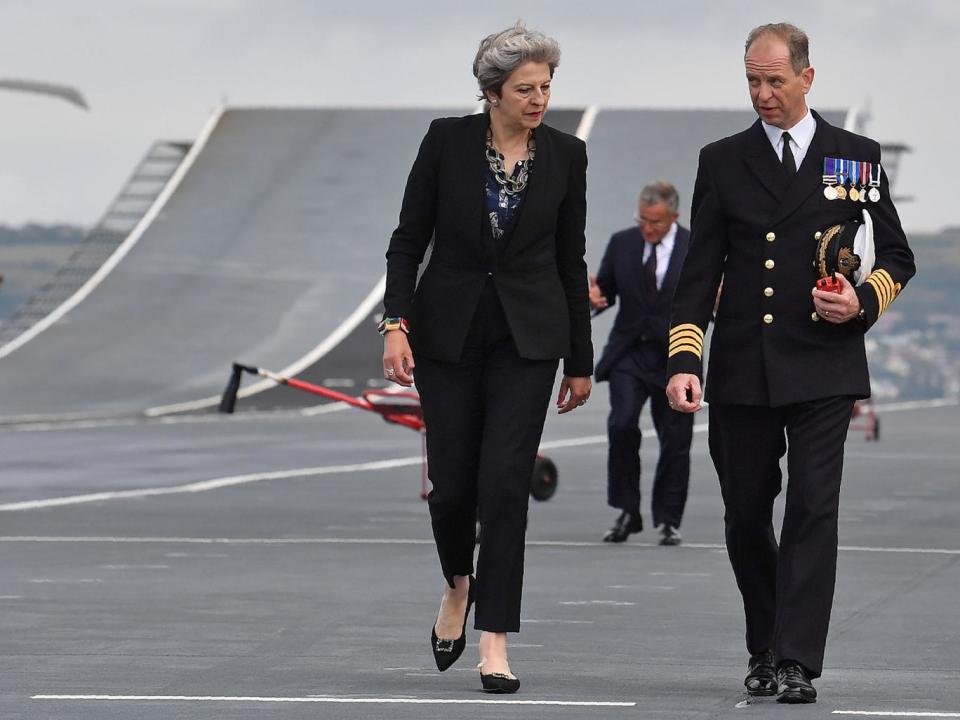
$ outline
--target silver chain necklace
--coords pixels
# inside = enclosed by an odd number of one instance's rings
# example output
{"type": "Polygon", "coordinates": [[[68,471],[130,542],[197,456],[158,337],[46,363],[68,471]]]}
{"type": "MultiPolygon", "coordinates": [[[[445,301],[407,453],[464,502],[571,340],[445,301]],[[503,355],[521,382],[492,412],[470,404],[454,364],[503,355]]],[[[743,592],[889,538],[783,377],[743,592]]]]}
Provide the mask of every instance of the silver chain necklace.
{"type": "Polygon", "coordinates": [[[485,154],[489,165],[498,184],[502,187],[504,192],[511,196],[519,194],[526,188],[529,178],[529,172],[535,158],[536,142],[532,132],[527,140],[528,160],[520,166],[522,167],[515,177],[507,172],[503,163],[503,159],[493,146],[491,132],[488,127],[487,133],[485,154]]]}

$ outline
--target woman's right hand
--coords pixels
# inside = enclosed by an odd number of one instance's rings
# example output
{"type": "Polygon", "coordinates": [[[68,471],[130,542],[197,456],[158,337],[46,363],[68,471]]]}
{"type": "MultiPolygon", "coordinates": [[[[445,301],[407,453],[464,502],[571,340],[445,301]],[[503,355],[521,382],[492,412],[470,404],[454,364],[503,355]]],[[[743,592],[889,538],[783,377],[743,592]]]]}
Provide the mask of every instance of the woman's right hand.
{"type": "Polygon", "coordinates": [[[401,330],[388,330],[384,336],[384,345],[383,366],[384,378],[404,387],[411,387],[414,381],[413,370],[415,366],[407,335],[401,330]]]}

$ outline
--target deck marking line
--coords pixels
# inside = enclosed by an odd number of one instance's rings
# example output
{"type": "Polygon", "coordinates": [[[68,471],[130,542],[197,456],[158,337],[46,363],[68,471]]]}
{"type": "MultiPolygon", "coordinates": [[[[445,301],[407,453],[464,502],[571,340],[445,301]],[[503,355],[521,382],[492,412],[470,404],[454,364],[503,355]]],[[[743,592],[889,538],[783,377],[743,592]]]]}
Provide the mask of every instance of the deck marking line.
{"type": "Polygon", "coordinates": [[[497,705],[518,705],[592,707],[636,707],[636,702],[590,701],[462,699],[373,698],[325,697],[310,696],[306,697],[219,696],[133,695],[56,695],[38,694],[30,698],[36,700],[126,701],[238,702],[285,703],[377,704],[420,704],[497,705]]]}

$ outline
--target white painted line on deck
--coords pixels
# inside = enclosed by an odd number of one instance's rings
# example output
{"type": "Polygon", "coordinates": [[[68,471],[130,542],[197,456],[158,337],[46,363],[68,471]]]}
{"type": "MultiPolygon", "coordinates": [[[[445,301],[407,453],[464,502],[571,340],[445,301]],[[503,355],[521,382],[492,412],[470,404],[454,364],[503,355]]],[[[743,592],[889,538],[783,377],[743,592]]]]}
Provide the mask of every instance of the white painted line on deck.
{"type": "Polygon", "coordinates": [[[831,714],[840,715],[849,715],[879,717],[922,717],[945,718],[960,718],[960,712],[915,711],[854,711],[834,710],[831,714]]]}
{"type": "Polygon", "coordinates": [[[584,111],[575,133],[576,137],[585,142],[589,139],[599,108],[597,105],[591,105],[584,111]]]}
{"type": "Polygon", "coordinates": [[[422,458],[418,456],[354,464],[316,467],[221,477],[182,485],[83,494],[1,504],[0,510],[4,512],[30,510],[112,500],[137,498],[186,493],[196,493],[258,482],[343,473],[383,470],[421,464],[422,458]]]}
{"type": "MultiPolygon", "coordinates": [[[[89,536],[0,536],[0,543],[65,543],[146,544],[249,545],[279,546],[290,545],[408,545],[415,546],[436,544],[432,538],[365,538],[333,537],[272,538],[181,537],[89,536]]],[[[876,547],[840,545],[838,549],[842,552],[851,552],[929,555],[960,555],[960,549],[936,548],[876,547]]],[[[565,548],[603,548],[605,552],[609,552],[610,545],[599,540],[590,542],[527,540],[526,547],[565,548]]],[[[713,552],[727,552],[724,544],[696,543],[685,543],[677,548],[677,552],[688,550],[707,550],[713,552]]],[[[662,552],[658,543],[643,543],[631,542],[622,546],[620,550],[639,549],[655,549],[662,552]]],[[[609,586],[613,588],[646,587],[642,586],[609,586]]],[[[206,557],[224,557],[216,554],[205,554],[206,557]]],[[[168,553],[168,557],[189,555],[168,553]]]]}
{"type": "Polygon", "coordinates": [[[84,584],[99,583],[104,582],[99,578],[79,578],[75,579],[65,578],[32,578],[27,580],[27,582],[37,584],[84,584]]]}
{"type": "Polygon", "coordinates": [[[588,707],[636,707],[636,702],[588,701],[537,700],[450,699],[322,697],[315,696],[299,697],[223,696],[134,695],[35,695],[30,698],[36,700],[115,701],[212,702],[297,703],[356,704],[471,705],[515,705],[538,706],[588,707]]]}
{"type": "MultiPolygon", "coordinates": [[[[165,544],[236,545],[300,545],[329,544],[388,545],[392,544],[409,545],[435,545],[434,539],[396,539],[386,538],[378,539],[356,538],[213,538],[191,537],[127,537],[105,536],[0,536],[0,542],[50,543],[165,544]]],[[[188,557],[197,557],[188,553],[168,553],[167,556],[188,557]]],[[[225,555],[207,553],[203,557],[225,557],[225,555]]]]}

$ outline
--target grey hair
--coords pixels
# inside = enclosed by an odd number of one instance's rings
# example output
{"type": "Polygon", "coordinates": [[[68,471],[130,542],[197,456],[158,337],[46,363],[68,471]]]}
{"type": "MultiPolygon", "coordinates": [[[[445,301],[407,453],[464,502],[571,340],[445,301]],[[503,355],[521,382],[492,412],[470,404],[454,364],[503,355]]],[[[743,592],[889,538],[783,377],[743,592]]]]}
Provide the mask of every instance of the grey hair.
{"type": "Polygon", "coordinates": [[[674,185],[666,181],[654,181],[643,187],[639,196],[639,204],[650,206],[665,202],[671,212],[677,213],[679,206],[679,195],[674,185]]]}
{"type": "Polygon", "coordinates": [[[477,79],[480,91],[479,99],[487,100],[487,90],[500,97],[505,81],[518,67],[527,62],[541,62],[549,65],[551,79],[559,63],[561,54],[558,42],[541,32],[528,29],[521,20],[513,26],[488,36],[481,41],[473,65],[473,74],[477,79]]]}
{"type": "Polygon", "coordinates": [[[788,46],[791,64],[795,74],[799,75],[810,66],[809,53],[809,40],[807,34],[796,26],[789,23],[773,23],[759,26],[755,28],[749,33],[745,45],[745,57],[751,46],[757,39],[765,35],[772,35],[782,40],[788,46]]]}

